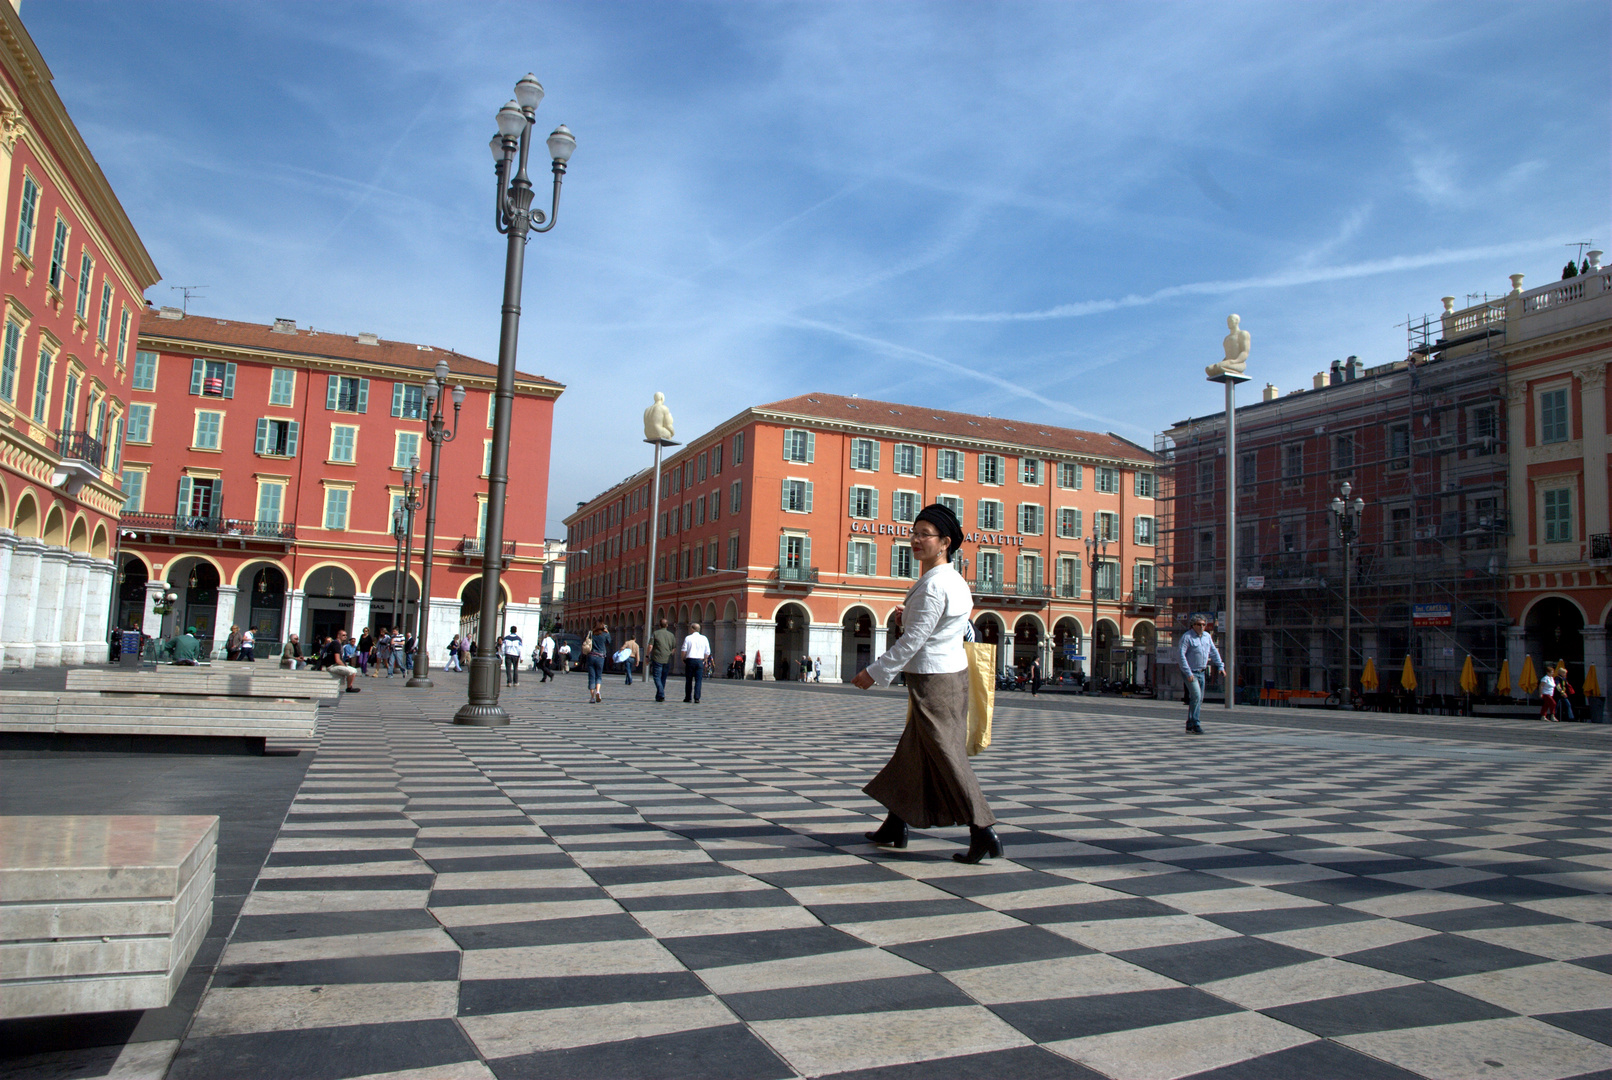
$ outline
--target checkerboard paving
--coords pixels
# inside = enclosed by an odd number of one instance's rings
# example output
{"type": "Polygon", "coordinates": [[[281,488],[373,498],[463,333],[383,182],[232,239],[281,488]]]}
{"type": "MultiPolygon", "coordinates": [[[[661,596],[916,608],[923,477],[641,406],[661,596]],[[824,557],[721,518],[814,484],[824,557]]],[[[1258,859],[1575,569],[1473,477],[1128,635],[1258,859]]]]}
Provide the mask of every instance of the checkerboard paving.
{"type": "Polygon", "coordinates": [[[508,693],[509,728],[464,728],[447,724],[464,684],[444,675],[436,692],[370,691],[323,720],[311,765],[169,1074],[174,1077],[785,1077],[892,1078],[1001,1077],[1576,1077],[1612,1070],[1612,850],[1603,741],[1588,738],[1547,748],[1505,744],[1503,728],[1450,726],[1448,739],[1216,724],[1204,739],[1183,739],[1179,717],[999,707],[995,745],[975,761],[1009,857],[970,867],[951,861],[967,831],[916,832],[907,851],[877,850],[862,839],[883,812],[859,791],[894,746],[904,708],[894,695],[797,692],[715,681],[697,708],[611,685],[605,705],[587,705],[579,679],[523,685],[508,693]]]}

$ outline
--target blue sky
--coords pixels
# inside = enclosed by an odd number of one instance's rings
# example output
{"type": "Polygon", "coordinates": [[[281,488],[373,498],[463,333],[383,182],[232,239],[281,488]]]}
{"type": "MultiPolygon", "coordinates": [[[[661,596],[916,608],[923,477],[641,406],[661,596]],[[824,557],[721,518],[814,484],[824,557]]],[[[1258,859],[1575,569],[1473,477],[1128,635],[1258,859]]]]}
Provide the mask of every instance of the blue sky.
{"type": "Polygon", "coordinates": [[[1202,380],[1234,310],[1254,337],[1246,400],[1267,380],[1286,392],[1350,353],[1371,364],[1404,358],[1406,317],[1438,311],[1440,296],[1504,292],[1513,271],[1535,286],[1557,278],[1575,240],[1611,241],[1612,7],[1602,1],[1515,3],[158,3],[25,0],[21,14],[55,74],[57,87],[165,276],[148,298],[177,304],[175,285],[206,285],[191,311],[435,344],[496,360],[503,241],[492,225],[492,116],[529,69],[546,85],[542,132],[564,121],[578,138],[556,230],[529,242],[519,367],[569,384],[556,409],[549,533],[573,505],[646,464],[639,413],[661,389],[686,437],[752,405],[818,389],[1112,432],[1145,443],[1175,420],[1217,409],[1220,389],[1202,380]]]}

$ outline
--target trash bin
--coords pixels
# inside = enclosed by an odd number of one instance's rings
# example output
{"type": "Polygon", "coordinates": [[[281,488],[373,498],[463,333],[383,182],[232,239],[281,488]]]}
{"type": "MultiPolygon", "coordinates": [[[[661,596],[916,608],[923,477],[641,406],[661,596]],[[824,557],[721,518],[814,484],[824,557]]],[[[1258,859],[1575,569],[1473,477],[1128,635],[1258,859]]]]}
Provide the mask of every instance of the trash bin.
{"type": "Polygon", "coordinates": [[[1590,696],[1586,695],[1585,700],[1588,716],[1588,722],[1598,724],[1606,722],[1604,718],[1606,699],[1602,696],[1590,696]]]}

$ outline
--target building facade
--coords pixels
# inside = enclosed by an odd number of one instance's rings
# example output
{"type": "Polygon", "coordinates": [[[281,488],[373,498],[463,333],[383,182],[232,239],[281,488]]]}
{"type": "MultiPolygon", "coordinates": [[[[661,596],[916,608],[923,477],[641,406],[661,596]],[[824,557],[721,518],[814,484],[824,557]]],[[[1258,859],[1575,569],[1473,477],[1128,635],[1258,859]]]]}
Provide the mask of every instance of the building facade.
{"type": "Polygon", "coordinates": [[[160,279],[153,262],[53,87],[51,74],[12,4],[0,4],[0,237],[4,237],[3,321],[0,325],[0,664],[11,668],[81,662],[106,645],[113,587],[116,519],[123,497],[117,486],[117,454],[129,393],[129,369],[143,309],[142,292],[160,279]]]}
{"type": "MultiPolygon", "coordinates": [[[[423,505],[413,516],[412,538],[394,530],[395,513],[405,501],[405,471],[417,459],[420,470],[430,469],[425,382],[440,359],[448,362],[451,382],[467,389],[454,440],[442,447],[428,647],[437,664],[454,632],[473,630],[479,607],[496,366],[429,346],[299,328],[289,319],[263,325],[200,317],[167,307],[147,316],[131,371],[129,412],[121,471],[123,495],[117,624],[161,636],[190,625],[218,651],[230,626],[253,627],[260,656],[276,654],[290,632],[305,645],[341,629],[413,626],[420,607],[426,513],[423,505]],[[169,590],[179,595],[170,613],[158,613],[158,601],[169,590]],[[405,574],[399,566],[411,543],[414,556],[405,574]]],[[[508,486],[503,586],[508,619],[537,622],[544,565],[543,537],[553,408],[563,386],[540,376],[516,375],[510,458],[519,479],[508,486]]]]}
{"type": "Polygon", "coordinates": [[[845,681],[877,656],[900,630],[896,612],[918,574],[908,538],[917,511],[933,502],[949,504],[966,530],[957,564],[974,591],[978,637],[998,646],[1002,666],[1026,667],[1039,657],[1045,672],[1079,671],[1118,681],[1150,682],[1154,646],[1155,538],[1153,453],[1116,436],[827,394],[812,394],[751,408],[679,448],[663,461],[660,504],[651,507],[652,473],[648,469],[595,496],[568,518],[567,628],[581,629],[601,619],[642,639],[647,587],[653,572],[655,611],[680,628],[702,622],[724,667],[741,652],[753,672],[758,653],[767,678],[794,678],[806,656],[821,667],[823,681],[845,681]],[[1094,575],[1087,563],[1086,537],[1094,531],[1109,542],[1094,575]],[[655,564],[649,563],[650,531],[658,533],[655,564]],[[1095,624],[1095,656],[1086,659],[1095,624]]]}

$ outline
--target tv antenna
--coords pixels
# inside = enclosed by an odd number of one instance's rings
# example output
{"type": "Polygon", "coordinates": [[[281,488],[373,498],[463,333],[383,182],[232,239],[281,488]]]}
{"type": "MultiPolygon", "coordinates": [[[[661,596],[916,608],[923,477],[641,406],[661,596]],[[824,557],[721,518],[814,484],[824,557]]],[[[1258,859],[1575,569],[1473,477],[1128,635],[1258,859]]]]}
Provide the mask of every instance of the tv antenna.
{"type": "Polygon", "coordinates": [[[1564,245],[1565,246],[1578,248],[1575,262],[1583,263],[1585,250],[1593,246],[1595,242],[1592,240],[1584,240],[1586,241],[1571,242],[1564,245]]]}
{"type": "Polygon", "coordinates": [[[182,312],[188,315],[188,301],[200,292],[200,290],[210,287],[206,285],[190,285],[186,286],[170,286],[171,291],[182,291],[182,312]]]}

